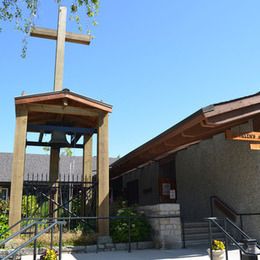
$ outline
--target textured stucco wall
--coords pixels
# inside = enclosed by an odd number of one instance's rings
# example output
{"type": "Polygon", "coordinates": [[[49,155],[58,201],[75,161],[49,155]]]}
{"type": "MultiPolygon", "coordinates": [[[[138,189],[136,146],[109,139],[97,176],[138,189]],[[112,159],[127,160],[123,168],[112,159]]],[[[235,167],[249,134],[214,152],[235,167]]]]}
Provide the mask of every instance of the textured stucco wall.
{"type": "Polygon", "coordinates": [[[134,180],[138,179],[139,181],[139,205],[150,205],[155,204],[159,202],[159,188],[158,181],[159,171],[159,167],[157,162],[154,162],[136,170],[131,172],[130,173],[123,176],[123,188],[126,188],[127,183],[134,180]]]}
{"type": "MultiPolygon", "coordinates": [[[[224,134],[219,134],[210,139],[203,141],[199,144],[177,153],[176,158],[177,189],[178,195],[178,202],[181,206],[181,212],[186,220],[199,220],[210,215],[209,199],[211,195],[217,195],[224,201],[238,212],[246,213],[260,212],[260,151],[254,151],[250,150],[248,142],[226,140],[224,134]]],[[[244,219],[245,223],[245,227],[251,236],[260,239],[260,216],[258,217],[247,217],[244,219]]]]}

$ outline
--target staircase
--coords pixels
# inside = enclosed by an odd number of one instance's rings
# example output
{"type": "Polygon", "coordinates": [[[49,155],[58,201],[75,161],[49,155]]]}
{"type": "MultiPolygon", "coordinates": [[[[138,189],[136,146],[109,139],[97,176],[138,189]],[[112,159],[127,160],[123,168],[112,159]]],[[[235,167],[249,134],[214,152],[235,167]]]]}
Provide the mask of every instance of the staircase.
{"type": "MultiPolygon", "coordinates": [[[[185,246],[188,247],[204,245],[208,245],[209,243],[209,236],[208,223],[206,222],[184,222],[184,227],[183,229],[185,241],[185,246]]],[[[219,232],[218,228],[216,227],[212,227],[213,239],[217,239],[224,240],[223,233],[219,232]]]]}

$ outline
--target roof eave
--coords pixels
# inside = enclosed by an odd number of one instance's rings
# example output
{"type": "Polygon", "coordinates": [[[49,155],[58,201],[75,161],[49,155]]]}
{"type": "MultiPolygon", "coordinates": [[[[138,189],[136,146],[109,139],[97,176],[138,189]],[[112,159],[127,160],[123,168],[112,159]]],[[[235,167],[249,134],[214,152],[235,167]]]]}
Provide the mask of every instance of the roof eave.
{"type": "Polygon", "coordinates": [[[50,92],[37,94],[21,96],[19,97],[15,97],[15,104],[18,105],[28,104],[38,102],[49,100],[59,99],[63,98],[67,98],[71,99],[80,103],[83,103],[94,107],[103,111],[111,113],[112,111],[112,105],[87,97],[78,94],[70,91],[66,91],[62,90],[64,91],[50,92]]]}

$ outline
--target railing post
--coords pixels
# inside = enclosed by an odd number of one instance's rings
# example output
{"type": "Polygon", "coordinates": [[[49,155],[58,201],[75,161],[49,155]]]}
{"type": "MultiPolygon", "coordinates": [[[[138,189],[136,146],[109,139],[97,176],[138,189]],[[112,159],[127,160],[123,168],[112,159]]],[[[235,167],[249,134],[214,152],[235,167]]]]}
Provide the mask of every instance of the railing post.
{"type": "Polygon", "coordinates": [[[180,219],[181,223],[182,237],[182,244],[183,248],[186,248],[185,234],[184,225],[183,217],[181,215],[180,219]]]}
{"type": "Polygon", "coordinates": [[[213,198],[211,195],[210,200],[210,209],[211,217],[213,217],[213,198]]]}
{"type": "MultiPolygon", "coordinates": [[[[225,233],[225,248],[226,260],[228,260],[228,241],[227,236],[225,233]]],[[[224,220],[224,227],[226,232],[227,232],[227,226],[226,217],[224,220]]]]}
{"type": "Polygon", "coordinates": [[[212,234],[211,221],[212,220],[208,219],[208,222],[209,226],[208,224],[209,234],[209,239],[210,253],[210,259],[213,260],[212,244],[212,234]]]}
{"type": "Polygon", "coordinates": [[[132,217],[128,216],[128,244],[129,242],[128,249],[129,254],[131,251],[131,218],[132,217]]]}
{"type": "MultiPolygon", "coordinates": [[[[34,247],[33,256],[33,260],[36,260],[36,256],[37,244],[37,239],[35,239],[34,242],[34,247]]],[[[35,226],[35,230],[34,235],[36,236],[38,232],[38,224],[36,221],[35,226]]]]}
{"type": "Polygon", "coordinates": [[[59,260],[63,259],[62,258],[62,236],[63,228],[63,224],[62,223],[58,225],[60,226],[59,230],[59,260]]]}
{"type": "Polygon", "coordinates": [[[239,217],[240,215],[240,226],[243,231],[243,215],[240,214],[239,217]]]}
{"type": "Polygon", "coordinates": [[[53,235],[54,227],[52,227],[51,230],[51,236],[50,245],[50,249],[53,249],[53,235]]]}

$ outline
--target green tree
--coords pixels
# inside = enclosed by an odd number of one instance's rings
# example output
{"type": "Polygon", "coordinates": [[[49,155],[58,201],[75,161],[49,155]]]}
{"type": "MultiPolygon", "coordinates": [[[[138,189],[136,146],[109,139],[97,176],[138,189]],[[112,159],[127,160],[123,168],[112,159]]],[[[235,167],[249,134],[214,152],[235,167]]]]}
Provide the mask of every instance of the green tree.
{"type": "MultiPolygon", "coordinates": [[[[27,41],[27,37],[30,32],[32,27],[34,26],[35,18],[37,18],[40,0],[2,0],[0,3],[0,22],[6,21],[7,22],[14,22],[16,26],[16,29],[24,33],[25,37],[23,41],[24,43],[22,53],[22,57],[26,57],[27,41]]],[[[99,7],[99,0],[72,0],[70,4],[66,4],[61,0],[55,0],[58,6],[61,4],[68,7],[70,14],[71,19],[75,21],[78,25],[79,30],[82,30],[79,13],[80,9],[84,11],[86,19],[90,22],[88,24],[96,25],[95,17],[97,14],[99,7]]],[[[0,23],[0,31],[2,31],[2,26],[0,23]]]]}
{"type": "Polygon", "coordinates": [[[62,151],[61,155],[62,153],[62,155],[70,157],[73,156],[73,150],[72,152],[71,148],[63,148],[62,151]]]}

